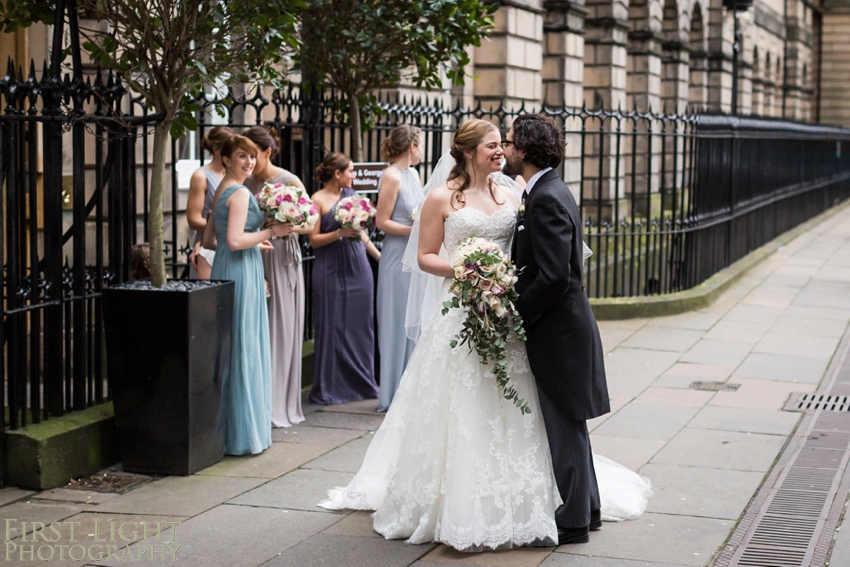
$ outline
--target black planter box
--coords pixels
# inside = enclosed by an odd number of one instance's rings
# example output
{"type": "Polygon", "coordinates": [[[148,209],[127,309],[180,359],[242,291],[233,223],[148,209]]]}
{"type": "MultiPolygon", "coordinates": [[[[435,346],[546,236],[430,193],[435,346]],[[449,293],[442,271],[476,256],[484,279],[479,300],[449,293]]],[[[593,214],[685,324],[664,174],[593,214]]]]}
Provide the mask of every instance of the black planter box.
{"type": "Polygon", "coordinates": [[[107,287],[103,293],[104,320],[106,333],[108,374],[114,403],[115,419],[124,471],[151,474],[190,475],[222,460],[224,447],[224,429],[220,414],[222,385],[229,375],[235,283],[231,282],[169,282],[169,288],[153,289],[145,281],[107,287]]]}

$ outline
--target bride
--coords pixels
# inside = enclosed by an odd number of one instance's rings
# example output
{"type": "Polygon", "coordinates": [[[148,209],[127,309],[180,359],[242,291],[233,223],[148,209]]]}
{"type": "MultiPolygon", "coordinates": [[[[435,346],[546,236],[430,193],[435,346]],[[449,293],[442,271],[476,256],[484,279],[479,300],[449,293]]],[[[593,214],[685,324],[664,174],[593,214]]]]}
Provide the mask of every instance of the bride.
{"type": "MultiPolygon", "coordinates": [[[[443,279],[439,300],[423,308],[421,335],[385,419],[373,438],[359,472],[348,486],[332,489],[320,506],[330,509],[374,509],[374,530],[388,539],[406,538],[410,543],[442,542],[464,552],[559,543],[554,513],[560,502],[536,388],[522,343],[512,339],[507,346],[508,374],[520,398],[527,400],[532,413],[523,414],[500,394],[490,369],[479,362],[478,355],[465,344],[451,349],[448,342],[463,327],[463,310],[451,310],[444,317],[437,308],[430,317],[424,314],[450,297],[448,290],[453,273],[444,252],[450,256],[461,241],[473,235],[495,241],[505,253],[509,253],[519,202],[500,172],[504,158],[499,131],[489,121],[471,120],[455,133],[451,153],[454,163],[446,183],[432,190],[423,205],[418,224],[418,265],[423,271],[443,279]]],[[[604,519],[624,519],[640,516],[651,492],[642,478],[609,461],[597,467],[604,519]],[[618,478],[610,495],[602,473],[610,467],[618,478]]]]}

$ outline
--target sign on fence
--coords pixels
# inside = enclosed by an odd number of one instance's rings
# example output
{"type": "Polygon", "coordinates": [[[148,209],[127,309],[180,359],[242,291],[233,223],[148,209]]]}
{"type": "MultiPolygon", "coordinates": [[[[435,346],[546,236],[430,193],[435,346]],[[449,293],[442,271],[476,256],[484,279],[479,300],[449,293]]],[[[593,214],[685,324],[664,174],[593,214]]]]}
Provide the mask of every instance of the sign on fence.
{"type": "Polygon", "coordinates": [[[356,176],[353,182],[353,189],[358,192],[363,193],[376,193],[378,188],[378,184],[382,174],[388,164],[384,162],[364,162],[360,163],[354,163],[354,168],[356,176]]]}

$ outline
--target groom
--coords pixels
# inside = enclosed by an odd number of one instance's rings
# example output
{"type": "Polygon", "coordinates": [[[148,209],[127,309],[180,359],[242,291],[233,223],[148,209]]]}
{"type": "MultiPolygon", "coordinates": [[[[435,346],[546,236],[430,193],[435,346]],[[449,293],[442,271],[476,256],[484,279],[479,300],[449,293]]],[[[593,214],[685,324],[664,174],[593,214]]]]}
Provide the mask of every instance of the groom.
{"type": "Polygon", "coordinates": [[[528,181],[522,200],[513,242],[512,257],[518,268],[522,269],[516,288],[519,293],[517,307],[524,320],[529,362],[536,381],[559,491],[564,504],[555,511],[560,544],[588,542],[589,531],[601,528],[600,501],[586,421],[610,412],[600,335],[584,289],[582,275],[583,252],[580,214],[573,195],[554,169],[563,161],[565,144],[562,134],[552,119],[542,115],[522,115],[516,119],[503,144],[507,161],[505,174],[520,174],[528,181]]]}

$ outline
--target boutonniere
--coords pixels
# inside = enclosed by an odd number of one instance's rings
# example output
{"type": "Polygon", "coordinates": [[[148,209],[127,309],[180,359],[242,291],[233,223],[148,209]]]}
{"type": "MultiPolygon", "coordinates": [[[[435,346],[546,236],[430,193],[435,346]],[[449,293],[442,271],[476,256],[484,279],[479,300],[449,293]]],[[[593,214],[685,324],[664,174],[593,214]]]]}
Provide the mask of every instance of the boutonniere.
{"type": "Polygon", "coordinates": [[[516,231],[520,231],[524,230],[524,224],[525,204],[521,203],[517,211],[516,220],[516,231]]]}

